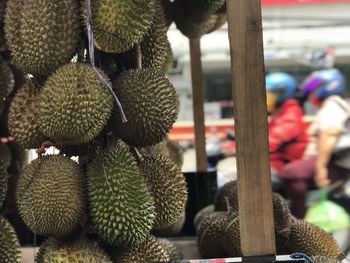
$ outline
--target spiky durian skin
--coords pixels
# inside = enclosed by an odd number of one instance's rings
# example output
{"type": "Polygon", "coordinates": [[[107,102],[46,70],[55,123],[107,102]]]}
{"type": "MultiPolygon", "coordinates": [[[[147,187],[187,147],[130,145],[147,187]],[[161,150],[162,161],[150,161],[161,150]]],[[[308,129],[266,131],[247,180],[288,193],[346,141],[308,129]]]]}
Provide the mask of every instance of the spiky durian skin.
{"type": "Polygon", "coordinates": [[[165,140],[159,143],[149,147],[143,148],[140,151],[144,154],[160,154],[165,156],[172,160],[181,170],[181,168],[183,164],[184,155],[183,157],[183,150],[180,145],[176,142],[169,139],[165,139],[165,140]]]}
{"type": "Polygon", "coordinates": [[[173,237],[178,235],[181,231],[185,223],[186,217],[186,216],[185,212],[183,212],[180,218],[175,223],[170,226],[166,228],[160,229],[153,229],[152,232],[156,237],[173,237]]]}
{"type": "Polygon", "coordinates": [[[142,60],[142,64],[143,68],[150,68],[161,69],[164,64],[165,64],[170,46],[167,36],[167,29],[165,14],[160,2],[157,0],[155,6],[156,14],[157,14],[151,29],[149,33],[145,37],[141,43],[142,60]]]}
{"type": "Polygon", "coordinates": [[[231,181],[222,186],[217,192],[215,196],[214,204],[215,208],[215,211],[228,211],[228,209],[232,209],[233,212],[238,212],[238,207],[237,186],[237,182],[235,181],[231,181]]]}
{"type": "Polygon", "coordinates": [[[158,240],[160,241],[165,250],[169,255],[170,258],[170,262],[175,262],[179,261],[183,259],[183,256],[181,252],[171,241],[167,239],[159,238],[158,240]]]}
{"type": "Polygon", "coordinates": [[[8,125],[11,136],[15,138],[18,143],[23,147],[27,149],[38,148],[45,139],[45,136],[39,131],[38,122],[38,116],[39,96],[40,90],[38,85],[32,80],[28,80],[18,91],[11,103],[8,119],[8,125]]]}
{"type": "Polygon", "coordinates": [[[294,219],[292,223],[291,232],[288,242],[288,246],[291,251],[296,251],[305,253],[310,256],[321,256],[326,257],[332,259],[338,259],[343,255],[341,249],[331,235],[330,235],[317,226],[306,222],[302,220],[298,220],[294,219]]]}
{"type": "Polygon", "coordinates": [[[143,242],[154,224],[155,212],[154,201],[143,178],[140,176],[136,162],[129,150],[124,144],[118,142],[117,145],[110,147],[97,157],[88,168],[88,192],[90,203],[90,214],[94,225],[100,237],[111,245],[124,246],[134,246],[143,242]]]}
{"type": "Polygon", "coordinates": [[[25,168],[17,183],[16,196],[19,213],[24,222],[30,229],[34,233],[45,236],[53,236],[62,237],[68,235],[77,228],[85,207],[85,203],[83,191],[83,178],[78,164],[67,157],[59,155],[49,155],[34,160],[28,165],[25,168]]]}
{"type": "Polygon", "coordinates": [[[206,217],[215,212],[215,208],[214,205],[208,205],[199,211],[196,215],[194,219],[194,225],[196,229],[197,230],[198,230],[201,223],[206,217]]]}
{"type": "Polygon", "coordinates": [[[105,252],[98,246],[98,244],[87,239],[80,239],[76,241],[67,243],[52,239],[49,239],[44,242],[40,248],[39,252],[36,259],[36,263],[79,263],[83,262],[94,263],[112,263],[112,262],[105,252]]]}
{"type": "Polygon", "coordinates": [[[222,20],[224,16],[221,14],[212,14],[212,15],[205,17],[187,17],[175,16],[175,22],[177,27],[181,32],[183,34],[189,38],[192,39],[197,39],[208,33],[212,32],[220,27],[224,24],[224,21],[222,20]]]}
{"type": "Polygon", "coordinates": [[[158,154],[159,155],[154,155],[144,156],[144,160],[139,164],[141,174],[145,180],[152,194],[155,201],[156,211],[157,216],[154,225],[154,229],[162,229],[170,227],[180,219],[185,208],[187,200],[187,185],[184,177],[180,169],[170,160],[166,157],[158,154]]]}
{"type": "MultiPolygon", "coordinates": [[[[57,70],[46,82],[40,94],[39,126],[42,133],[53,140],[67,144],[82,144],[91,140],[100,133],[110,116],[113,108],[113,100],[111,94],[103,86],[96,76],[95,72],[91,66],[87,64],[78,63],[76,64],[67,64],[57,70]]],[[[107,78],[102,72],[103,77],[107,78]]]]}
{"type": "Polygon", "coordinates": [[[7,191],[8,175],[7,171],[5,167],[1,161],[0,159],[0,211],[1,211],[3,204],[4,201],[6,197],[7,191]]]}
{"type": "Polygon", "coordinates": [[[9,0],[7,5],[5,19],[5,30],[7,42],[12,54],[14,63],[21,69],[27,73],[40,76],[46,76],[55,70],[60,66],[70,61],[76,51],[79,42],[80,34],[80,20],[78,2],[75,0],[65,0],[57,1],[47,0],[33,1],[9,0]]]}
{"type": "Polygon", "coordinates": [[[0,216],[0,262],[5,263],[19,263],[21,254],[20,249],[20,245],[17,237],[15,232],[13,228],[10,224],[5,218],[0,216]]]}
{"type": "MultiPolygon", "coordinates": [[[[121,0],[117,1],[111,0],[102,0],[98,1],[91,1],[92,21],[92,26],[94,30],[94,43],[97,48],[106,52],[117,53],[121,53],[131,49],[135,44],[139,44],[151,27],[155,14],[155,0],[138,0],[134,1],[126,0],[121,0]]],[[[83,14],[86,18],[85,4],[83,14]]]]}
{"type": "Polygon", "coordinates": [[[168,262],[170,259],[170,257],[160,241],[153,236],[149,235],[143,243],[138,246],[125,249],[116,250],[113,254],[112,258],[114,262],[123,263],[137,263],[160,262],[168,262]]]}
{"type": "Polygon", "coordinates": [[[217,212],[205,218],[200,225],[198,232],[198,239],[197,239],[199,251],[203,258],[218,258],[233,257],[237,257],[241,256],[240,238],[239,225],[239,218],[225,212],[217,212]]]}
{"type": "Polygon", "coordinates": [[[154,69],[141,69],[139,70],[131,70],[120,75],[114,82],[115,91],[123,106],[128,122],[122,123],[119,112],[115,110],[113,115],[112,127],[118,136],[124,141],[130,145],[138,147],[143,147],[152,145],[162,141],[171,128],[177,117],[176,97],[176,93],[174,88],[167,78],[160,72],[154,69]]]}

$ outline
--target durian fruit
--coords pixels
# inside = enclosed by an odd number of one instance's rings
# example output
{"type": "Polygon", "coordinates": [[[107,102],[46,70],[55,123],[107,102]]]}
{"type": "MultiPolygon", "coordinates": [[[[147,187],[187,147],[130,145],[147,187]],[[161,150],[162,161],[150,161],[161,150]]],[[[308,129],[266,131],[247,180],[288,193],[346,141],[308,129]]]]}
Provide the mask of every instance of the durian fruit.
{"type": "Polygon", "coordinates": [[[317,226],[314,225],[301,220],[294,219],[292,224],[291,231],[288,242],[288,246],[291,251],[296,251],[304,253],[310,256],[321,256],[326,257],[332,259],[340,259],[343,255],[341,250],[339,246],[332,236],[327,233],[317,226]]]}
{"type": "Polygon", "coordinates": [[[27,80],[26,82],[17,92],[11,103],[8,119],[8,125],[11,136],[15,138],[17,143],[18,143],[23,147],[27,149],[38,148],[45,139],[45,136],[39,131],[38,122],[38,115],[39,99],[40,87],[36,84],[34,80],[27,80]]]}
{"type": "Polygon", "coordinates": [[[97,232],[101,238],[112,245],[121,246],[133,246],[138,245],[143,242],[153,226],[155,218],[155,212],[154,201],[143,178],[140,176],[137,165],[127,146],[119,142],[107,149],[97,157],[88,168],[88,192],[90,203],[90,215],[97,232]]]}
{"type": "Polygon", "coordinates": [[[3,165],[1,161],[0,162],[0,211],[3,206],[4,201],[6,197],[7,191],[8,178],[8,174],[6,169],[3,165]]]}
{"type": "Polygon", "coordinates": [[[194,39],[200,38],[200,37],[204,35],[212,32],[216,30],[222,26],[226,21],[226,15],[220,14],[212,14],[212,15],[202,18],[204,17],[182,17],[182,19],[180,15],[175,16],[175,22],[177,27],[181,32],[183,34],[189,38],[194,39]]]}
{"type": "Polygon", "coordinates": [[[237,181],[231,181],[222,186],[217,192],[214,201],[215,211],[226,211],[230,208],[234,212],[238,211],[237,183],[237,181]]]}
{"type": "Polygon", "coordinates": [[[140,173],[145,180],[154,198],[156,210],[156,217],[153,229],[164,229],[169,227],[176,223],[181,217],[186,205],[187,199],[187,185],[184,177],[180,169],[170,160],[166,157],[161,155],[150,155],[148,156],[144,156],[144,160],[139,163],[140,173]]]}
{"type": "Polygon", "coordinates": [[[241,256],[240,240],[239,225],[239,218],[229,213],[223,212],[217,212],[205,218],[200,225],[198,232],[198,239],[197,239],[199,251],[203,258],[218,258],[233,257],[237,257],[241,256]]]}
{"type": "Polygon", "coordinates": [[[112,262],[106,253],[100,248],[96,242],[91,241],[87,239],[80,239],[76,241],[67,243],[56,240],[50,238],[43,243],[40,249],[36,258],[36,263],[61,263],[65,262],[70,263],[78,263],[82,262],[95,263],[112,263],[112,262]]]}
{"type": "Polygon", "coordinates": [[[20,245],[17,237],[15,231],[8,221],[3,217],[0,216],[0,262],[7,263],[19,263],[21,254],[20,249],[20,245]]]}
{"type": "Polygon", "coordinates": [[[185,223],[186,216],[185,212],[183,212],[181,217],[179,218],[177,222],[170,226],[166,228],[162,229],[153,229],[152,233],[156,236],[159,237],[173,237],[178,235],[181,231],[185,223]]]}
{"type": "Polygon", "coordinates": [[[55,70],[60,66],[70,61],[76,52],[80,37],[80,27],[78,2],[75,0],[64,0],[56,1],[48,0],[34,1],[8,0],[5,18],[5,30],[7,42],[13,58],[13,62],[24,72],[39,76],[46,76],[55,70]]]}
{"type": "MultiPolygon", "coordinates": [[[[130,50],[135,45],[140,43],[150,29],[155,16],[155,0],[137,0],[133,1],[127,0],[120,0],[116,1],[112,0],[101,0],[99,1],[91,1],[92,21],[92,25],[94,32],[94,43],[97,48],[105,52],[120,53],[130,50]]],[[[85,5],[83,5],[84,8],[83,15],[86,21],[86,12],[85,5]]]]}
{"type": "Polygon", "coordinates": [[[53,236],[62,237],[68,235],[78,227],[82,215],[84,211],[85,205],[83,183],[83,178],[78,164],[67,157],[59,155],[48,155],[37,159],[26,166],[21,176],[19,177],[16,192],[17,205],[20,215],[24,222],[30,229],[34,233],[45,236],[53,236]]]}
{"type": "Polygon", "coordinates": [[[164,11],[159,0],[156,0],[155,9],[157,14],[155,18],[151,29],[140,44],[142,56],[142,68],[149,68],[160,69],[165,65],[168,54],[168,49],[170,48],[170,44],[167,37],[167,29],[166,20],[165,16],[164,11]]]}
{"type": "MultiPolygon", "coordinates": [[[[113,101],[112,96],[96,77],[96,73],[89,64],[75,63],[77,64],[67,64],[60,68],[52,75],[48,78],[40,94],[39,115],[39,126],[42,133],[51,139],[66,144],[81,144],[89,142],[100,133],[110,116],[113,108],[113,101]]],[[[107,77],[101,72],[102,76],[107,77]]]]}
{"type": "Polygon", "coordinates": [[[11,164],[12,160],[12,156],[11,151],[7,144],[1,143],[0,141],[0,162],[2,162],[2,165],[7,169],[11,164]]]}
{"type": "Polygon", "coordinates": [[[219,12],[224,5],[225,1],[223,0],[215,0],[211,1],[207,0],[188,1],[182,0],[175,0],[174,5],[175,15],[174,17],[177,28],[186,36],[189,38],[194,39],[200,38],[203,35],[212,32],[220,27],[225,23],[226,19],[226,13],[219,12]]]}
{"type": "Polygon", "coordinates": [[[142,154],[160,154],[165,156],[172,160],[181,170],[181,166],[182,168],[184,158],[183,153],[184,151],[178,143],[174,141],[167,138],[165,140],[157,144],[150,146],[151,147],[142,148],[141,151],[142,154]]]}
{"type": "Polygon", "coordinates": [[[199,211],[196,215],[194,219],[194,225],[196,229],[197,230],[198,230],[201,223],[206,217],[215,212],[215,208],[214,205],[208,205],[199,211]]]}
{"type": "Polygon", "coordinates": [[[176,92],[174,88],[167,78],[160,72],[154,69],[141,69],[139,70],[132,70],[121,74],[114,83],[115,91],[123,106],[128,122],[122,123],[120,115],[118,111],[115,112],[112,122],[112,127],[116,134],[124,141],[130,145],[138,147],[143,147],[152,145],[162,141],[171,128],[177,117],[176,92]]]}
{"type": "Polygon", "coordinates": [[[183,259],[183,256],[181,252],[170,240],[162,238],[157,239],[160,241],[162,245],[165,250],[169,255],[170,259],[169,261],[172,262],[177,262],[183,259]]]}
{"type": "Polygon", "coordinates": [[[149,235],[144,242],[139,245],[134,247],[130,247],[123,249],[118,249],[113,253],[112,258],[114,262],[123,263],[138,263],[161,262],[167,262],[170,260],[170,256],[167,252],[162,243],[156,238],[150,235],[149,235]]]}

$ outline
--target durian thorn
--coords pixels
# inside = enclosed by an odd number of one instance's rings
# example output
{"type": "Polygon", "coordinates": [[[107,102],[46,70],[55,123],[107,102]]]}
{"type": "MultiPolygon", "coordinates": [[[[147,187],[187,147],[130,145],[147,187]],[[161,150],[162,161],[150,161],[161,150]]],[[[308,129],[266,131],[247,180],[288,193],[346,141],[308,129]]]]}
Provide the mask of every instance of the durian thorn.
{"type": "Polygon", "coordinates": [[[133,149],[136,155],[137,159],[139,162],[143,162],[144,160],[143,156],[141,154],[135,146],[133,149]]]}
{"type": "Polygon", "coordinates": [[[41,145],[36,151],[37,154],[41,156],[42,155],[46,152],[46,149],[53,146],[54,147],[58,148],[62,148],[63,146],[64,145],[60,143],[56,143],[49,141],[44,141],[41,145]]]}
{"type": "Polygon", "coordinates": [[[140,45],[136,45],[135,50],[135,55],[136,65],[137,69],[142,69],[142,54],[141,47],[140,45]]]}

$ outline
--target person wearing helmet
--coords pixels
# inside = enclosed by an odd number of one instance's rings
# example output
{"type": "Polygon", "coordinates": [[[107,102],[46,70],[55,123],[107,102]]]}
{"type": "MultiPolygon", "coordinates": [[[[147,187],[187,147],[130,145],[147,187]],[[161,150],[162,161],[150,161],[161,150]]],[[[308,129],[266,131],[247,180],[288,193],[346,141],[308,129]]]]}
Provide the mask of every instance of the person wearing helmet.
{"type": "Polygon", "coordinates": [[[307,127],[303,120],[303,111],[298,101],[294,98],[297,90],[297,82],[291,75],[281,72],[277,72],[266,75],[267,101],[267,108],[270,115],[268,128],[269,136],[270,161],[273,185],[279,187],[280,181],[279,175],[285,164],[298,159],[302,157],[308,140],[306,131],[307,127]]]}
{"type": "Polygon", "coordinates": [[[316,187],[324,187],[330,184],[331,181],[341,179],[350,174],[350,170],[338,166],[331,162],[332,153],[339,137],[345,126],[345,122],[349,119],[350,107],[342,97],[345,90],[345,79],[339,70],[335,69],[326,69],[313,72],[302,83],[301,88],[304,94],[312,104],[318,108],[315,118],[309,129],[309,134],[315,138],[315,150],[316,155],[307,157],[301,160],[296,161],[285,166],[281,174],[284,183],[285,191],[291,200],[291,211],[294,216],[298,218],[304,218],[306,211],[306,197],[309,190],[316,187]]]}

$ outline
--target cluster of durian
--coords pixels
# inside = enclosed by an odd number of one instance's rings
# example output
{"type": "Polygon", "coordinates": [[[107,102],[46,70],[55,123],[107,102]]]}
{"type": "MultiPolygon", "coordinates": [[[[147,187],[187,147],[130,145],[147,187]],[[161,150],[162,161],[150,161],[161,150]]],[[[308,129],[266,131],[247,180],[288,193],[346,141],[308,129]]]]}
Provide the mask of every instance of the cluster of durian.
{"type": "Polygon", "coordinates": [[[15,230],[11,223],[7,219],[10,203],[7,197],[13,193],[8,186],[12,184],[19,171],[21,168],[24,161],[24,152],[19,145],[14,142],[9,140],[10,135],[8,131],[7,120],[10,101],[17,88],[21,83],[22,76],[15,66],[11,63],[8,50],[5,39],[3,18],[4,20],[6,0],[0,1],[0,139],[1,137],[0,144],[0,262],[9,263],[15,263],[20,262],[20,244],[15,230]]]}
{"type": "MultiPolygon", "coordinates": [[[[237,183],[234,181],[226,184],[219,189],[215,198],[214,204],[204,208],[196,216],[194,222],[197,230],[198,238],[198,246],[201,256],[205,258],[239,257],[242,256],[240,244],[239,216],[238,206],[237,183]]],[[[313,257],[315,262],[338,262],[342,260],[344,256],[339,246],[333,237],[318,227],[302,220],[295,219],[291,214],[288,206],[285,200],[278,193],[273,193],[273,207],[275,235],[277,254],[282,255],[290,254],[296,252],[301,252],[313,257]]]]}
{"type": "MultiPolygon", "coordinates": [[[[5,11],[0,17],[3,22],[3,34],[0,33],[0,45],[3,38],[10,52],[11,61],[23,74],[22,82],[7,102],[6,119],[6,129],[21,147],[28,149],[37,149],[49,142],[60,151],[57,155],[41,155],[23,168],[16,184],[16,204],[22,220],[33,233],[49,238],[42,244],[36,259],[37,263],[58,262],[156,262],[181,259],[181,255],[174,245],[155,236],[168,236],[180,231],[184,222],[187,197],[187,185],[181,170],[183,160],[181,146],[167,138],[167,134],[176,120],[179,108],[176,90],[165,75],[172,61],[172,52],[166,33],[172,20],[173,7],[171,1],[151,0],[109,0],[91,1],[92,23],[97,71],[113,89],[113,93],[99,80],[90,60],[86,24],[88,20],[85,1],[73,0],[7,0],[5,11]],[[128,122],[123,121],[120,109],[115,102],[115,95],[119,99],[128,122]],[[141,57],[141,64],[136,62],[141,57]]],[[[0,245],[0,251],[5,249],[4,255],[18,252],[18,242],[7,222],[0,219],[0,236],[14,236],[12,240],[0,245]]],[[[0,73],[7,77],[0,78],[0,96],[7,96],[13,83],[10,71],[0,61],[0,73]]],[[[4,195],[2,179],[6,177],[0,168],[0,198],[4,195]]],[[[9,261],[0,262],[19,262],[17,254],[9,261]]]]}

